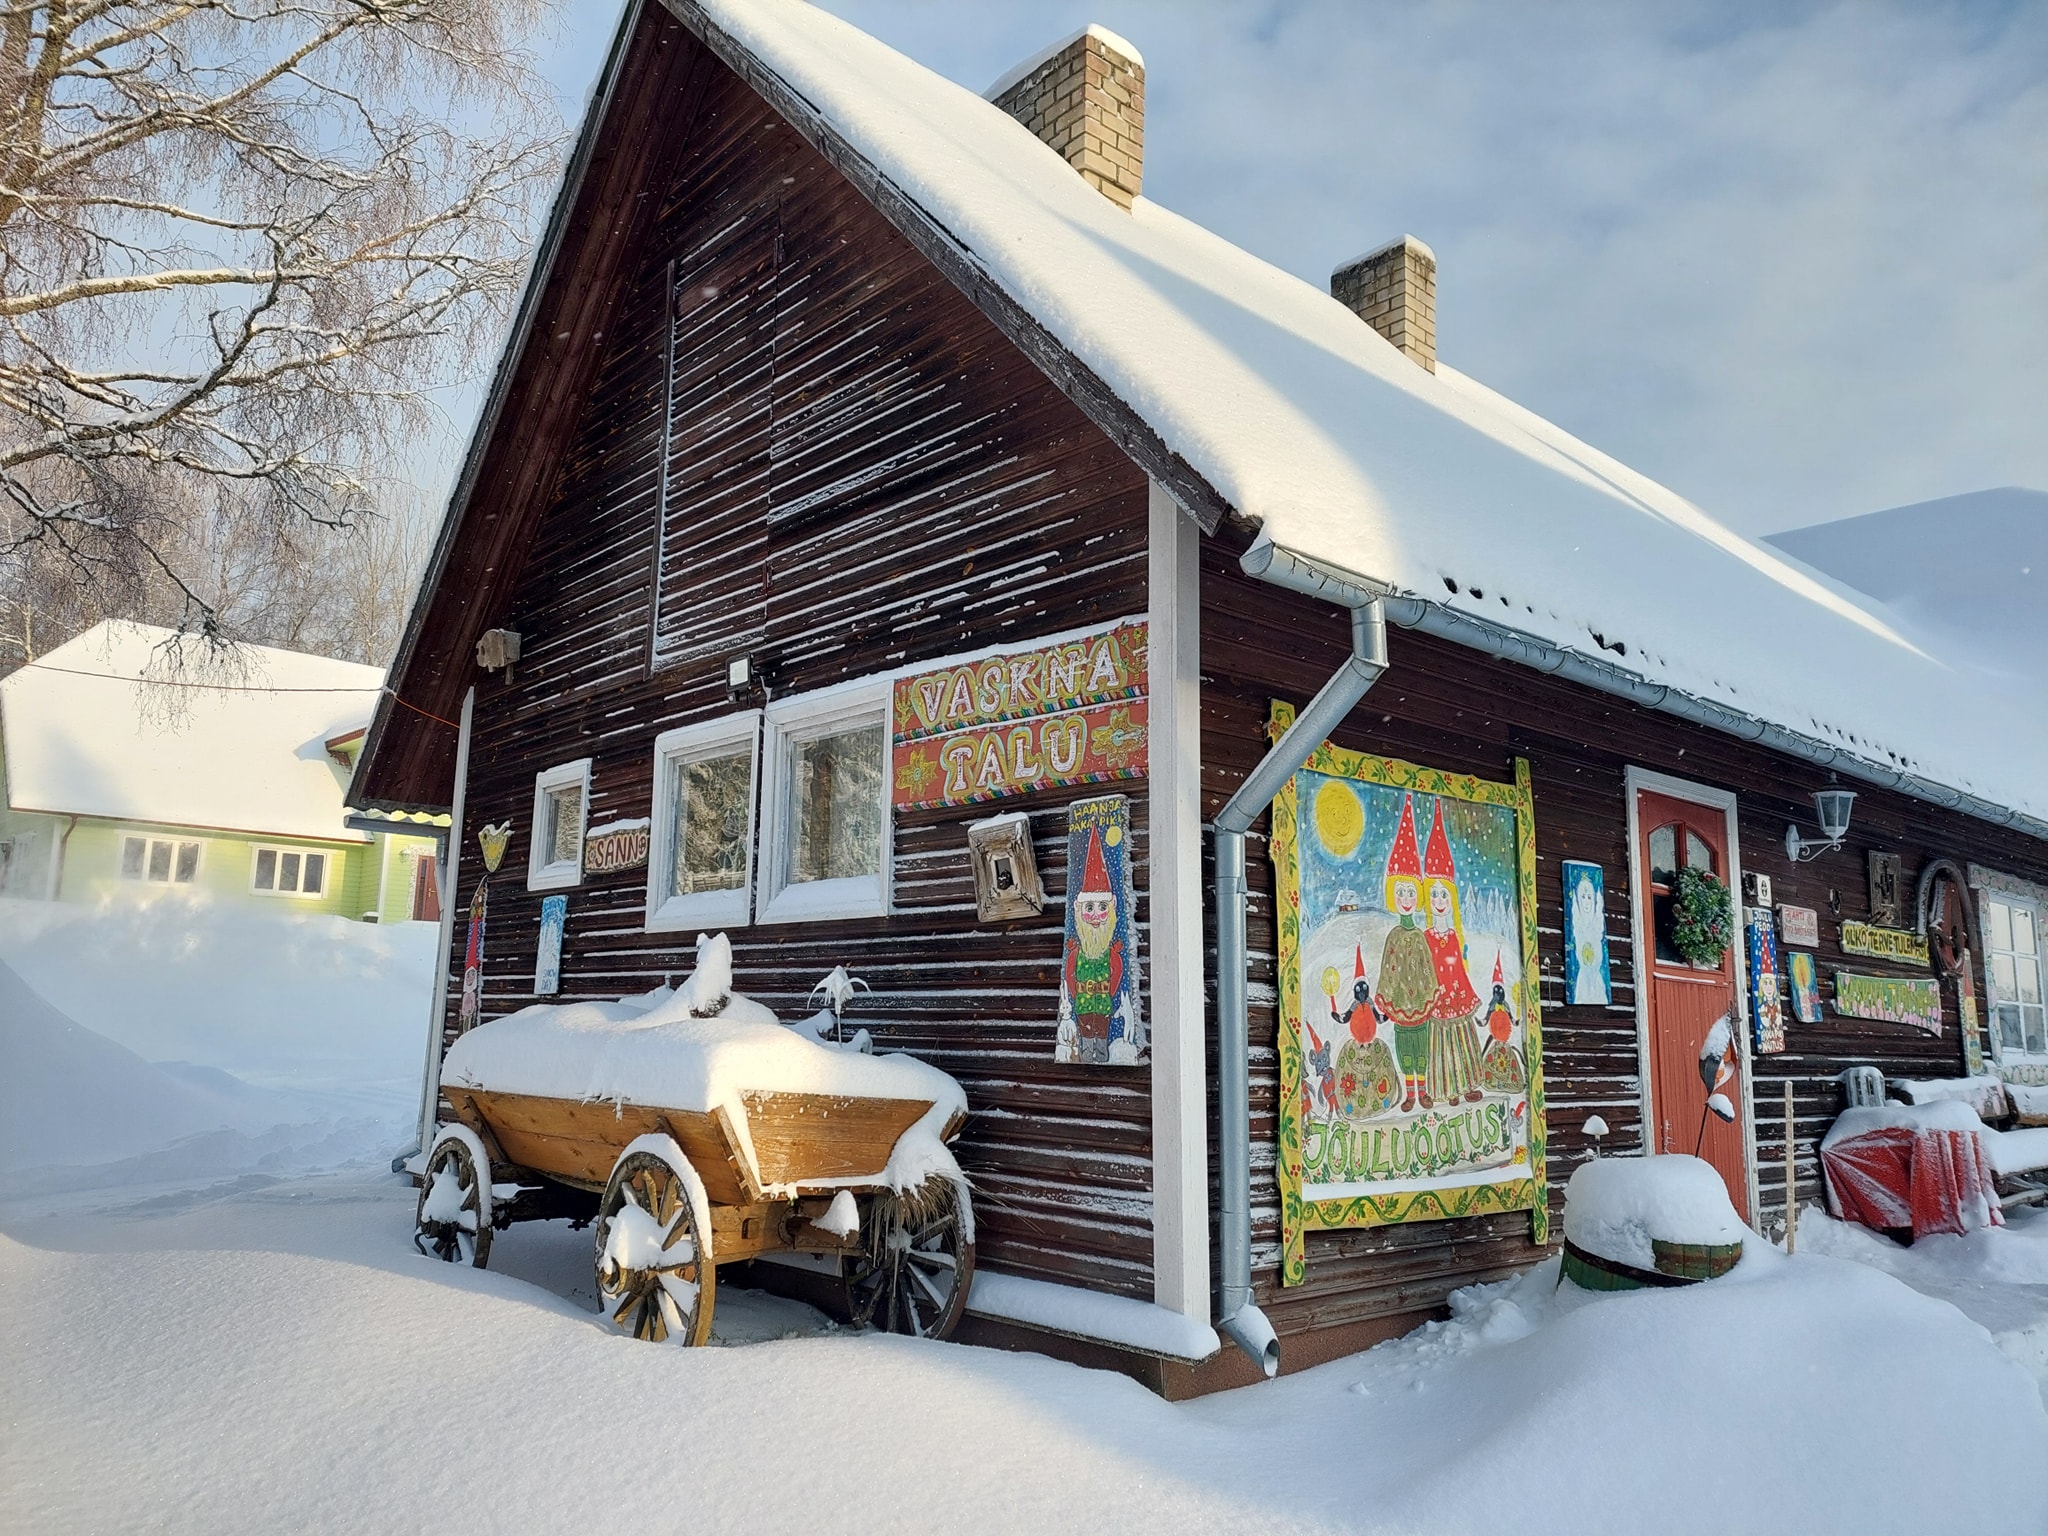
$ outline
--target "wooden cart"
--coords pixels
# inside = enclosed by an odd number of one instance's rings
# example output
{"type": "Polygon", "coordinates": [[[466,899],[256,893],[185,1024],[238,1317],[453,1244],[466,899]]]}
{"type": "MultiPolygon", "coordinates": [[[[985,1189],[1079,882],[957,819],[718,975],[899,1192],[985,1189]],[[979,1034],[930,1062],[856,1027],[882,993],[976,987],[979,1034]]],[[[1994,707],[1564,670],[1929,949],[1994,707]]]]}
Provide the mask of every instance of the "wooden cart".
{"type": "MultiPolygon", "coordinates": [[[[569,1216],[594,1223],[596,1275],[602,1309],[616,1327],[641,1339],[703,1345],[710,1335],[718,1267],[780,1251],[839,1256],[846,1318],[859,1325],[941,1338],[951,1333],[965,1305],[973,1264],[972,1217],[965,1188],[942,1172],[907,1191],[893,1191],[881,1179],[900,1138],[934,1108],[930,1100],[774,1092],[744,1092],[740,1117],[721,1107],[708,1112],[522,1095],[458,1086],[443,1090],[458,1123],[443,1126],[429,1150],[420,1180],[415,1245],[445,1261],[486,1265],[492,1232],[519,1220],[569,1216]]],[[[941,1134],[949,1142],[961,1127],[957,1114],[941,1134]]]]}

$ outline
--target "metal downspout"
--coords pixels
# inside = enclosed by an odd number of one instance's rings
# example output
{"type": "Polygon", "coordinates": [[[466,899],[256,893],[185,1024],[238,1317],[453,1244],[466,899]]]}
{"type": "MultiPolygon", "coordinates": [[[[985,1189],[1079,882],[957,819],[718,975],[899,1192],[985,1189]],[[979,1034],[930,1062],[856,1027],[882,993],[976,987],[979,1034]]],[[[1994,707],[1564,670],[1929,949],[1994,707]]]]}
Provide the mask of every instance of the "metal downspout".
{"type": "MultiPolygon", "coordinates": [[[[467,776],[475,694],[472,686],[465,693],[460,719],[450,823],[441,867],[438,871],[441,908],[435,977],[432,989],[416,1152],[430,1148],[438,1117],[439,1085],[448,983],[465,808],[467,776]]],[[[393,1159],[393,1171],[399,1171],[412,1152],[393,1159]]]]}
{"type": "Polygon", "coordinates": [[[1248,1069],[1245,836],[1258,815],[1387,669],[1385,622],[1378,592],[1316,572],[1306,579],[1293,570],[1273,570],[1246,560],[1249,574],[1351,608],[1351,654],[1214,817],[1217,876],[1219,1057],[1218,1112],[1221,1201],[1221,1319],[1216,1326],[1271,1377],[1279,1367],[1279,1346],[1272,1325],[1252,1300],[1250,1249],[1250,1131],[1248,1069]]]}

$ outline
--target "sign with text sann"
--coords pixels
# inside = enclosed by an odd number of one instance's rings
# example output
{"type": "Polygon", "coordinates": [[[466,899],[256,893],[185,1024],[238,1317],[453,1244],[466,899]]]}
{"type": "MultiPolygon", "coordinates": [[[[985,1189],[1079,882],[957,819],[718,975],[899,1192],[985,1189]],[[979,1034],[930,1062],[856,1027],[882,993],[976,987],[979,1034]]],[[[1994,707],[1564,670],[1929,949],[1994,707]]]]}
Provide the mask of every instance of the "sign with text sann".
{"type": "Polygon", "coordinates": [[[892,799],[896,810],[970,804],[1057,787],[1143,776],[1147,765],[1147,634],[1139,620],[1078,637],[984,657],[901,678],[894,686],[892,717],[892,799]]]}

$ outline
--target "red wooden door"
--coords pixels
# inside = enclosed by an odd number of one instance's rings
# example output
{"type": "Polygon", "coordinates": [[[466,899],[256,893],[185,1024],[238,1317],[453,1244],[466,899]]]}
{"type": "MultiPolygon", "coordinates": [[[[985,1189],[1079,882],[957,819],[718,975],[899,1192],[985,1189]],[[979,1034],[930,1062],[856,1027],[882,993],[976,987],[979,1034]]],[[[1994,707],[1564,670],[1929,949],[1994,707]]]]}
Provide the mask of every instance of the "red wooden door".
{"type": "Polygon", "coordinates": [[[1656,1152],[1692,1153],[1695,1149],[1722,1174],[1737,1212],[1747,1216],[1747,1198],[1743,1127],[1744,1085],[1736,1080],[1722,1090],[1737,1110],[1734,1124],[1708,1114],[1703,1144],[1698,1139],[1708,1091],[1698,1069],[1699,1049],[1712,1026],[1735,1003],[1737,978],[1732,945],[1716,968],[1695,967],[1679,957],[1668,939],[1672,883],[1680,867],[1703,867],[1734,887],[1728,856],[1727,812],[1719,808],[1644,789],[1637,791],[1637,880],[1648,899],[1651,955],[1648,970],[1649,1068],[1656,1152]]]}
{"type": "Polygon", "coordinates": [[[430,857],[423,855],[416,860],[410,916],[415,920],[438,922],[441,917],[437,886],[435,861],[430,857]]]}

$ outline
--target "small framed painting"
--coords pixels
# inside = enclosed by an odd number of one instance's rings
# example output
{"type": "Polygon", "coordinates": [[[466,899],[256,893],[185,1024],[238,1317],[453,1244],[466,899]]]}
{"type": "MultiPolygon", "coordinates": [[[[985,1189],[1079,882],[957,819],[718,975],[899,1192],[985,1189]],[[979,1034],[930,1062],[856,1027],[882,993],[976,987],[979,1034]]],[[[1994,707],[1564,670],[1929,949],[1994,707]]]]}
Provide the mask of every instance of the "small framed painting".
{"type": "Polygon", "coordinates": [[[1565,951],[1566,1000],[1569,1004],[1603,1006],[1612,1002],[1611,978],[1604,905],[1604,872],[1599,864],[1565,859],[1561,864],[1566,946],[1565,951]]]}
{"type": "Polygon", "coordinates": [[[555,895],[543,899],[535,975],[534,992],[536,996],[555,995],[559,990],[560,962],[566,918],[567,896],[555,895]]]}
{"type": "Polygon", "coordinates": [[[1789,951],[1785,955],[1793,1018],[1803,1024],[1819,1023],[1822,1017],[1814,955],[1805,952],[1789,951]]]}

